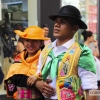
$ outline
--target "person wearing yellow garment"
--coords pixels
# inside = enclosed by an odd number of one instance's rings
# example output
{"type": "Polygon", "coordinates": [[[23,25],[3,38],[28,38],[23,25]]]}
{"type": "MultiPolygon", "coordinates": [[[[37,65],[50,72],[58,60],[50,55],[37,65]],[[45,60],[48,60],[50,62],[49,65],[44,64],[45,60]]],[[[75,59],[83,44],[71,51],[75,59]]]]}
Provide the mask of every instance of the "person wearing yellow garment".
{"type": "MultiPolygon", "coordinates": [[[[39,60],[38,68],[37,73],[33,75],[33,79],[34,84],[42,93],[45,97],[46,100],[81,100],[83,99],[84,89],[86,92],[86,100],[96,100],[96,97],[89,94],[89,90],[93,90],[98,88],[97,86],[96,71],[95,66],[94,59],[91,52],[89,48],[84,45],[78,44],[80,43],[75,42],[74,38],[73,38],[75,33],[79,30],[77,29],[87,29],[87,25],[81,20],[81,15],[79,10],[74,6],[70,5],[66,5],[66,6],[61,7],[58,14],[52,15],[49,16],[49,18],[55,22],[54,25],[53,35],[56,39],[55,41],[44,48],[40,55],[39,60]],[[35,75],[35,79],[34,77],[35,75]],[[47,80],[48,78],[48,82],[47,80]]],[[[28,81],[32,79],[29,76],[28,81]]]]}
{"type": "MultiPolygon", "coordinates": [[[[18,31],[20,30],[17,30],[13,31],[23,39],[23,43],[25,48],[25,50],[20,53],[16,56],[12,65],[11,65],[7,75],[4,81],[6,88],[7,92],[7,96],[10,97],[14,97],[15,100],[43,100],[44,97],[42,95],[38,89],[37,89],[33,86],[28,84],[27,81],[28,77],[31,77],[31,75],[35,74],[37,70],[37,65],[39,56],[41,52],[41,49],[40,49],[43,44],[44,44],[44,40],[48,40],[50,38],[45,38],[44,35],[45,31],[39,27],[37,26],[30,26],[23,31],[25,32],[18,31]]],[[[29,81],[30,83],[33,81],[29,81]]]]}

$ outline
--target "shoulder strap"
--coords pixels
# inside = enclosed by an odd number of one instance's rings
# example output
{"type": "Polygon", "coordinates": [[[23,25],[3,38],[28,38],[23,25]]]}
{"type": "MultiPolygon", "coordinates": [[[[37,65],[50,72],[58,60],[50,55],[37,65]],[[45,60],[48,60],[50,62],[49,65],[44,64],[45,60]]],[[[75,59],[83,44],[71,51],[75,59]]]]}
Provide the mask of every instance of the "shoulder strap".
{"type": "Polygon", "coordinates": [[[43,68],[45,63],[48,55],[49,53],[53,48],[51,43],[49,44],[43,49],[42,54],[42,70],[43,68]]]}
{"type": "MultiPolygon", "coordinates": [[[[72,48],[69,48],[69,49],[65,54],[59,67],[58,73],[58,77],[64,77],[65,75],[65,77],[70,75],[73,69],[73,68],[73,67],[77,67],[78,66],[78,62],[81,52],[81,50],[79,45],[76,41],[76,44],[75,42],[73,46],[70,47],[72,48]],[[60,72],[64,71],[63,72],[63,73],[60,72]]],[[[73,74],[76,74],[76,70],[75,73],[73,74]]],[[[74,68],[74,69],[78,69],[76,68],[74,68]]]]}

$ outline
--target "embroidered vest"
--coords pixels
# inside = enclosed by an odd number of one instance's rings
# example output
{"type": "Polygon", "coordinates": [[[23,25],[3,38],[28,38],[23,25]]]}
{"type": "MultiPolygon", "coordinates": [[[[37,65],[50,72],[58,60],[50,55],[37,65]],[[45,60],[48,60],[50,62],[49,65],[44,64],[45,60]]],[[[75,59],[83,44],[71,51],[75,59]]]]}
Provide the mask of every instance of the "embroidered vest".
{"type": "MultiPolygon", "coordinates": [[[[58,67],[58,74],[57,78],[56,85],[57,90],[56,91],[58,98],[58,100],[81,100],[83,96],[83,91],[81,87],[81,81],[78,75],[78,62],[81,52],[81,50],[78,43],[73,43],[75,44],[71,46],[64,55],[62,59],[61,63],[58,67]]],[[[52,49],[52,45],[50,44],[46,46],[42,52],[42,70],[44,66],[48,55],[49,53],[52,49]]]]}

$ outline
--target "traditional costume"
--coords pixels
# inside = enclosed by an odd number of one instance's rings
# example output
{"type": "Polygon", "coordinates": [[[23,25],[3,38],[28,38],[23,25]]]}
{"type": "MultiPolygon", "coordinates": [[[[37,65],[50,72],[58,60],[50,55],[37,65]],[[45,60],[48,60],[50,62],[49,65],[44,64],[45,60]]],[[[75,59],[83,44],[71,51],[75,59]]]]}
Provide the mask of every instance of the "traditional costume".
{"type": "MultiPolygon", "coordinates": [[[[34,86],[28,87],[27,85],[27,81],[28,77],[36,73],[37,69],[37,65],[39,56],[41,52],[41,50],[38,50],[38,51],[34,56],[30,57],[28,57],[28,52],[25,50],[19,54],[15,59],[13,64],[11,66],[8,73],[6,78],[4,82],[5,82],[5,84],[7,91],[7,96],[13,97],[11,96],[17,96],[14,98],[17,98],[19,100],[25,100],[23,99],[31,100],[35,100],[33,99],[37,100],[40,99],[38,100],[43,100],[43,96],[42,95],[34,86]]],[[[28,27],[24,32],[22,32],[18,30],[15,31],[15,33],[16,33],[22,38],[37,40],[48,40],[48,38],[45,38],[44,35],[44,30],[36,26],[32,26],[28,27]]]]}
{"type": "Polygon", "coordinates": [[[92,76],[95,76],[96,71],[95,69],[94,60],[90,50],[89,49],[89,48],[83,45],[79,45],[78,43],[74,43],[74,41],[73,39],[71,40],[63,45],[63,46],[57,48],[57,47],[55,48],[56,41],[53,43],[49,45],[43,50],[40,59],[41,57],[41,62],[38,64],[40,65],[38,69],[40,69],[41,69],[41,74],[40,72],[39,74],[40,70],[37,71],[37,72],[40,77],[40,74],[42,75],[42,79],[44,80],[48,79],[52,79],[52,83],[49,84],[54,87],[56,90],[57,95],[56,96],[52,96],[51,99],[66,100],[81,100],[83,96],[83,90],[87,88],[87,86],[89,90],[91,87],[92,86],[92,88],[96,89],[97,87],[96,80],[96,76],[95,79],[89,76],[93,74],[95,74],[92,76]],[[80,80],[80,76],[81,78],[84,73],[85,74],[88,73],[87,76],[86,80],[82,79],[82,77],[80,80]],[[93,79],[94,79],[93,83],[93,85],[91,85],[92,80],[93,79]],[[90,81],[91,82],[87,83],[88,79],[90,81]],[[52,48],[54,48],[58,51],[56,51],[52,48]],[[87,78],[90,77],[90,79],[90,80],[87,78]],[[70,42],[70,45],[66,45],[69,44],[70,42]],[[61,49],[62,47],[63,49],[63,50],[61,49]],[[42,69],[41,68],[42,65],[42,69]],[[74,45],[71,45],[72,44],[74,45]],[[59,51],[61,52],[58,52],[59,51]],[[88,63],[89,62],[91,63],[88,63]],[[83,81],[85,82],[82,82],[83,81]]]}
{"type": "MultiPolygon", "coordinates": [[[[44,80],[48,79],[52,79],[52,81],[53,82],[49,83],[52,87],[54,87],[56,91],[56,95],[49,98],[51,100],[82,100],[83,94],[83,90],[97,89],[96,71],[95,66],[94,59],[91,52],[89,48],[83,45],[81,45],[74,41],[73,37],[72,39],[71,39],[60,46],[57,46],[57,39],[46,47],[44,49],[41,53],[39,59],[38,69],[36,75],[36,77],[40,78],[44,80]]],[[[78,24],[80,29],[86,29],[87,27],[85,23],[81,20],[81,16],[79,11],[78,10],[78,9],[73,6],[69,5],[62,7],[57,15],[52,15],[48,17],[53,20],[54,22],[57,17],[65,18],[69,17],[73,18],[79,22],[79,24],[78,24]]],[[[45,98],[47,98],[46,96],[45,98]]]]}

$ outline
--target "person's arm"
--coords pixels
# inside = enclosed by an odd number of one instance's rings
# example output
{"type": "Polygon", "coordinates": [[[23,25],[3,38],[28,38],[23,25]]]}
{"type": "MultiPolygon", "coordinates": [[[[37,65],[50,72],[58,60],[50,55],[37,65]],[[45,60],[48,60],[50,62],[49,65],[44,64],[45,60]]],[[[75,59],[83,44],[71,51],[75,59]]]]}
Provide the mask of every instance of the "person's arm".
{"type": "Polygon", "coordinates": [[[96,98],[98,97],[89,95],[89,90],[97,90],[98,89],[97,84],[96,74],[92,73],[93,72],[88,71],[85,69],[79,67],[78,70],[79,78],[80,76],[82,83],[82,87],[84,91],[85,89],[86,96],[86,100],[98,100],[96,98]]]}
{"type": "Polygon", "coordinates": [[[81,80],[81,85],[83,90],[86,91],[86,100],[97,100],[93,98],[97,97],[95,96],[91,96],[89,93],[90,90],[97,90],[98,88],[97,83],[96,68],[95,61],[91,51],[88,47],[83,45],[84,46],[81,45],[82,52],[81,53],[78,63],[78,74],[81,80]]]}
{"type": "Polygon", "coordinates": [[[98,47],[98,41],[96,40],[94,40],[94,43],[93,41],[95,48],[94,52],[93,50],[93,55],[97,57],[99,57],[100,55],[98,47]]]}
{"type": "Polygon", "coordinates": [[[51,97],[51,96],[55,95],[55,89],[48,84],[50,82],[46,82],[42,80],[37,80],[35,83],[36,88],[45,96],[47,97],[51,97]]]}
{"type": "MultiPolygon", "coordinates": [[[[41,58],[42,60],[41,54],[40,54],[38,63],[37,68],[37,70],[35,74],[34,72],[32,76],[28,76],[30,77],[27,79],[27,84],[28,86],[32,86],[38,78],[39,73],[41,73],[42,65],[41,58]]],[[[41,76],[40,75],[40,77],[41,77],[41,76]]]]}
{"type": "MultiPolygon", "coordinates": [[[[55,92],[54,88],[49,85],[48,83],[49,83],[52,81],[50,80],[43,81],[42,78],[39,78],[34,75],[33,75],[29,77],[27,81],[27,83],[29,86],[32,85],[30,86],[34,85],[44,96],[48,97],[52,96],[55,92]]],[[[41,74],[42,64],[41,60],[42,62],[41,58],[42,60],[41,54],[40,54],[38,66],[36,67],[38,67],[37,70],[36,74],[38,75],[40,72],[41,74]]],[[[41,77],[41,76],[40,75],[40,77],[41,77]]]]}
{"type": "Polygon", "coordinates": [[[27,85],[30,86],[34,85],[44,96],[49,97],[55,94],[55,92],[54,88],[49,85],[48,83],[52,82],[51,81],[51,80],[42,81],[44,80],[38,78],[33,75],[31,76],[27,79],[27,85]]]}

